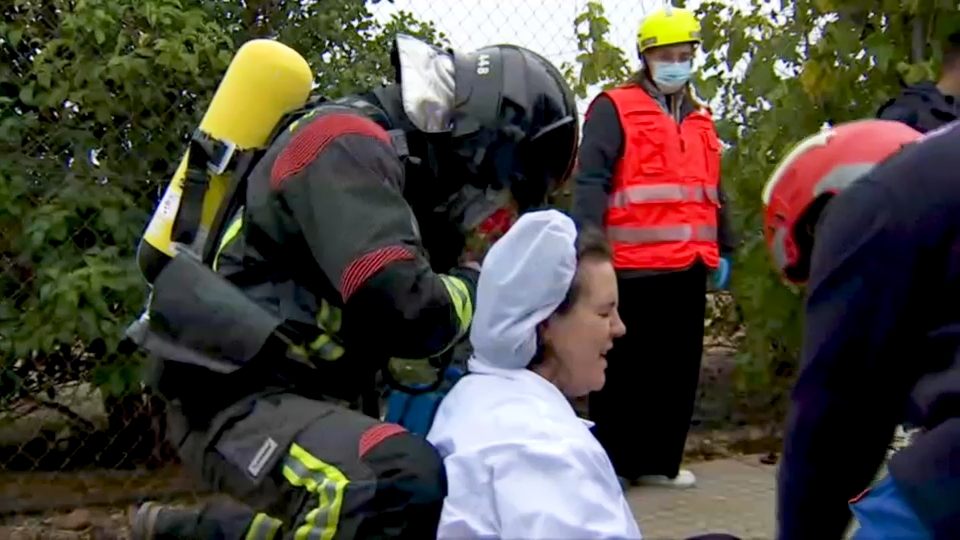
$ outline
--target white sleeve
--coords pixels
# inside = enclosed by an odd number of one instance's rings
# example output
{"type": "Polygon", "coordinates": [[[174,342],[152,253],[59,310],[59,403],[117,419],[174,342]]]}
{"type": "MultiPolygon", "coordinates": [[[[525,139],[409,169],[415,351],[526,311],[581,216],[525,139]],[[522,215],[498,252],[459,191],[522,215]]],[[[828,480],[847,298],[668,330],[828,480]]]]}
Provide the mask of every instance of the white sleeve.
{"type": "Polygon", "coordinates": [[[499,519],[500,537],[506,540],[534,539],[573,540],[635,540],[641,538],[639,529],[616,478],[608,478],[611,472],[597,456],[595,450],[575,441],[564,444],[553,441],[524,441],[523,444],[501,446],[497,456],[488,456],[488,462],[493,466],[494,510],[499,519]]]}
{"type": "Polygon", "coordinates": [[[500,538],[493,502],[492,473],[482,457],[475,453],[453,453],[443,460],[447,478],[448,492],[443,504],[436,540],[496,540],[500,538]]]}

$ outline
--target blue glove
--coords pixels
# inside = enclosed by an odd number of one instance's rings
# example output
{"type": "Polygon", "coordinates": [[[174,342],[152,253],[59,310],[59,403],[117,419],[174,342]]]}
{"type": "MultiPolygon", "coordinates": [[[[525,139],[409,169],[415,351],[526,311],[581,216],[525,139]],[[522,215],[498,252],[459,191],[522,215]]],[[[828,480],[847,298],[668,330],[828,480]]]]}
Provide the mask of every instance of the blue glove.
{"type": "Polygon", "coordinates": [[[719,290],[726,290],[729,285],[731,269],[731,262],[729,256],[724,256],[720,258],[718,268],[713,272],[714,286],[719,290]]]}

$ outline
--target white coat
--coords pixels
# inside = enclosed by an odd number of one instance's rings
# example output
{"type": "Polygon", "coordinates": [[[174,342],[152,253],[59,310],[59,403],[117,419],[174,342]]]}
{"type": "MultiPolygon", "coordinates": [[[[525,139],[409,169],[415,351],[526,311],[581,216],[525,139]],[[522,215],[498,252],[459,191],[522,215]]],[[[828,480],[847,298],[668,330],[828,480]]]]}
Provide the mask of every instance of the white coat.
{"type": "Polygon", "coordinates": [[[525,369],[536,347],[535,327],[557,308],[570,284],[576,267],[575,228],[566,216],[552,210],[525,214],[491,250],[485,261],[478,286],[476,311],[471,336],[475,354],[469,361],[470,373],[460,380],[442,402],[427,437],[444,458],[449,487],[438,529],[438,540],[496,539],[511,540],[548,539],[552,540],[639,539],[641,534],[606,453],[558,388],[535,372],[525,369]]]}

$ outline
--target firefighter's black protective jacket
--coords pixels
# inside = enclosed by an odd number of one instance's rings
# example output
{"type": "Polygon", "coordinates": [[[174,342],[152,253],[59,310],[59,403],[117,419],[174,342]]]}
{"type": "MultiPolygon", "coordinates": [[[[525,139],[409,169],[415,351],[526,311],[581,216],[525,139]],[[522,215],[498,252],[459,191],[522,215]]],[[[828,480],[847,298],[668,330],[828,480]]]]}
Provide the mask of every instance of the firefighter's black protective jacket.
{"type": "MultiPolygon", "coordinates": [[[[276,371],[262,358],[258,367],[223,375],[187,363],[156,361],[154,379],[162,395],[178,400],[185,413],[199,422],[232,401],[268,385],[288,385],[305,395],[350,400],[371,387],[375,376],[389,358],[430,359],[445,353],[464,336],[469,325],[478,272],[467,268],[444,268],[446,275],[434,270],[438,259],[455,263],[455,256],[436,257],[432,268],[418,219],[408,198],[416,186],[437,179],[411,178],[410,172],[427,174],[428,168],[407,164],[389,132],[361,109],[325,104],[309,112],[281,133],[250,173],[243,210],[224,235],[213,268],[286,322],[308,331],[327,324],[313,348],[303,345],[314,368],[297,370],[291,362],[276,362],[276,371]]],[[[363,96],[369,102],[398,112],[398,104],[380,103],[372,94],[363,96]]],[[[445,230],[430,238],[437,242],[455,235],[445,230]]],[[[379,95],[398,96],[397,87],[379,95]]]]}

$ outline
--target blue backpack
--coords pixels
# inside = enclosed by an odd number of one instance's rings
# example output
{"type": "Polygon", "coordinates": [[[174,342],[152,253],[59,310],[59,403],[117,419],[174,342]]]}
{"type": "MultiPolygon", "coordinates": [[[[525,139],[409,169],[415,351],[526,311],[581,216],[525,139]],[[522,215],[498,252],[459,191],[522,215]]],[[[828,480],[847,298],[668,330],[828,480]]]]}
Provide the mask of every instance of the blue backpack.
{"type": "MultiPolygon", "coordinates": [[[[454,385],[465,373],[462,369],[450,365],[443,373],[443,382],[436,390],[419,393],[412,393],[392,388],[388,393],[385,421],[398,424],[417,435],[426,436],[429,431],[438,408],[442,400],[454,385]]],[[[411,387],[413,391],[426,389],[433,385],[422,385],[411,387]]]]}

